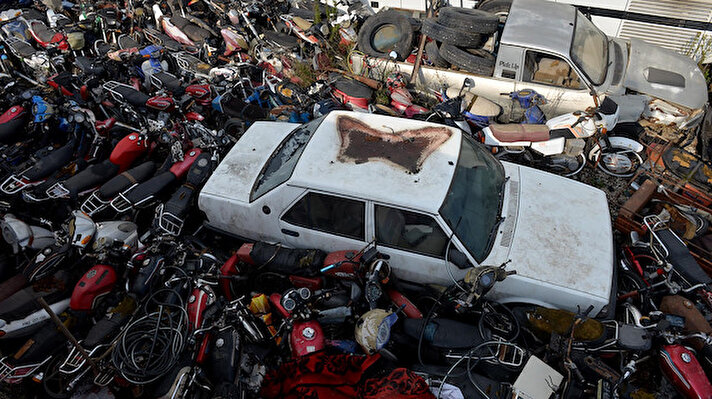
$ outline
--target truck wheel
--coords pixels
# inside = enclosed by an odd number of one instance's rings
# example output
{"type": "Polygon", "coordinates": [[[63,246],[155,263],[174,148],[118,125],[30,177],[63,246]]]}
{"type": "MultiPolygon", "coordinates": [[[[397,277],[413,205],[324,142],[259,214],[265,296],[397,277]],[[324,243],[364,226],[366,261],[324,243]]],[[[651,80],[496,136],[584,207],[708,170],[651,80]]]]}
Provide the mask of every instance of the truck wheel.
{"type": "Polygon", "coordinates": [[[425,51],[429,59],[435,66],[445,68],[449,68],[449,63],[440,55],[438,46],[436,41],[431,41],[425,44],[425,51]]]}
{"type": "Polygon", "coordinates": [[[506,20],[510,9],[512,5],[512,0],[492,0],[484,3],[479,6],[478,9],[484,11],[494,14],[499,18],[499,23],[504,23],[506,20]]]}
{"type": "Polygon", "coordinates": [[[446,60],[457,67],[475,74],[487,76],[492,76],[494,71],[495,59],[491,54],[483,50],[473,50],[467,51],[444,42],[440,47],[440,55],[446,60]]]}
{"type": "Polygon", "coordinates": [[[470,32],[476,32],[484,35],[488,35],[497,31],[499,23],[499,17],[491,13],[481,10],[456,7],[444,7],[439,10],[438,21],[441,24],[452,28],[466,30],[470,32]]]}
{"type": "Polygon", "coordinates": [[[437,41],[454,45],[465,48],[478,48],[482,43],[482,38],[480,34],[463,28],[452,28],[441,24],[432,19],[425,19],[422,23],[421,31],[427,36],[437,41]]]}
{"type": "Polygon", "coordinates": [[[394,51],[398,54],[398,59],[401,60],[410,55],[412,48],[413,32],[413,28],[408,18],[403,14],[394,10],[388,10],[369,17],[364,23],[359,31],[358,40],[359,47],[365,54],[376,57],[388,58],[390,52],[394,51]]]}

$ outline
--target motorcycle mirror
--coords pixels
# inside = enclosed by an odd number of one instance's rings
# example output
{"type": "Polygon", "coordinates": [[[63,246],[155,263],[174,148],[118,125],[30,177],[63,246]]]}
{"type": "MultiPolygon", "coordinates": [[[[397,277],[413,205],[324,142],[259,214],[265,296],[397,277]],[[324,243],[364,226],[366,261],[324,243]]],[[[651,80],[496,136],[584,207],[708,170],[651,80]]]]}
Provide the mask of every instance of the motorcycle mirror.
{"type": "Polygon", "coordinates": [[[460,269],[467,269],[473,266],[472,265],[464,253],[463,253],[452,245],[448,251],[448,260],[460,269]]]}
{"type": "Polygon", "coordinates": [[[390,52],[389,53],[389,58],[393,60],[397,59],[398,55],[396,51],[392,51],[390,52]]]}

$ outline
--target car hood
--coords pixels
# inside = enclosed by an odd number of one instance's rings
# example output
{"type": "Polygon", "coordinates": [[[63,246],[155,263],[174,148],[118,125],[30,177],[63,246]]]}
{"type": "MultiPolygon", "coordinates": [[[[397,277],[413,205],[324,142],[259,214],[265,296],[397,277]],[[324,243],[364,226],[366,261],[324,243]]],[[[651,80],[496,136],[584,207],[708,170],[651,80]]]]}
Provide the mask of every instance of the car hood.
{"type": "Polygon", "coordinates": [[[625,75],[624,86],[629,89],[679,105],[693,109],[698,109],[703,107],[707,100],[706,82],[703,75],[694,60],[670,50],[655,46],[638,39],[631,39],[628,65],[625,75]]]}
{"type": "Polygon", "coordinates": [[[517,276],[589,294],[608,301],[612,287],[614,256],[612,229],[607,200],[603,192],[593,187],[555,175],[519,165],[518,182],[516,173],[511,173],[511,183],[519,186],[519,201],[513,233],[504,231],[504,235],[512,234],[507,260],[511,260],[511,267],[517,270],[517,276]]]}

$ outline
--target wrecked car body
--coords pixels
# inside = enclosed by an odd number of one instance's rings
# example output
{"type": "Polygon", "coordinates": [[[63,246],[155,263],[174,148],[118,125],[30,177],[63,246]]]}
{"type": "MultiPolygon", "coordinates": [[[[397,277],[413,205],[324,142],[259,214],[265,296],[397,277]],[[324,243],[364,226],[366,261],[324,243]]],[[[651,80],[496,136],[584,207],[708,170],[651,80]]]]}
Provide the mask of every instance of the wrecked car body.
{"type": "Polygon", "coordinates": [[[593,305],[595,314],[604,315],[610,310],[614,260],[611,229],[605,195],[595,188],[548,173],[509,163],[500,163],[481,146],[456,129],[440,125],[388,117],[336,111],[305,125],[258,123],[252,126],[224,159],[200,193],[198,204],[211,228],[246,239],[281,243],[285,246],[333,251],[361,248],[374,240],[380,252],[388,255],[400,280],[414,285],[433,284],[448,286],[475,265],[502,265],[518,272],[496,287],[489,295],[504,303],[531,303],[572,310],[593,305]],[[462,253],[467,260],[458,265],[446,261],[446,254],[462,253]]]}

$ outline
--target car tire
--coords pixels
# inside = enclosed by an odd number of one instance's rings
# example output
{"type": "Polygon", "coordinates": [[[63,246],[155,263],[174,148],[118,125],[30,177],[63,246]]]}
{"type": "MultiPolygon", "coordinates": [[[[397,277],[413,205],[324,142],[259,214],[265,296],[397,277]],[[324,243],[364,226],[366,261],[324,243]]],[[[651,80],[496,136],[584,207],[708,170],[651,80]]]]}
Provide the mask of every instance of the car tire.
{"type": "Polygon", "coordinates": [[[425,44],[425,51],[427,55],[429,60],[433,63],[434,66],[444,68],[448,68],[450,64],[440,55],[440,52],[436,41],[431,41],[425,44]]]}
{"type": "Polygon", "coordinates": [[[471,32],[476,32],[485,35],[489,35],[497,31],[499,24],[499,18],[497,15],[481,10],[456,7],[444,7],[439,10],[438,23],[455,29],[459,29],[471,32]]]}
{"type": "Polygon", "coordinates": [[[365,54],[376,57],[385,58],[389,58],[389,53],[394,50],[397,54],[397,59],[402,61],[410,55],[412,49],[413,35],[413,27],[410,22],[409,18],[400,12],[393,10],[387,10],[369,17],[364,23],[359,31],[358,38],[358,43],[359,47],[365,54]],[[374,45],[373,40],[375,36],[382,28],[392,26],[396,33],[400,35],[397,40],[388,48],[379,50],[374,45]]]}
{"type": "Polygon", "coordinates": [[[447,61],[461,69],[480,75],[487,76],[492,76],[494,71],[495,61],[495,57],[485,50],[472,50],[468,51],[443,42],[440,48],[440,55],[447,61]]]}
{"type": "Polygon", "coordinates": [[[493,0],[482,3],[477,9],[488,12],[497,16],[500,23],[505,23],[512,5],[512,0],[493,0]]]}
{"type": "Polygon", "coordinates": [[[444,44],[456,45],[465,48],[478,48],[482,43],[482,37],[479,33],[473,32],[463,28],[453,28],[443,25],[432,19],[423,20],[421,29],[422,33],[431,38],[444,44]]]}

